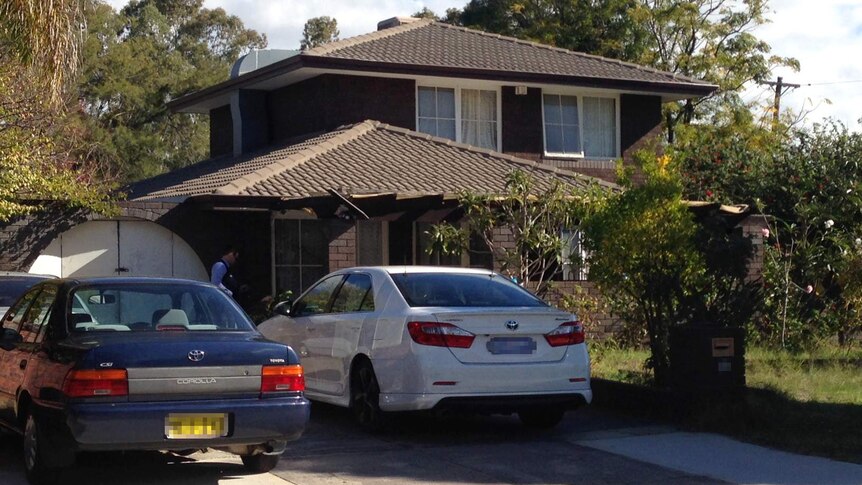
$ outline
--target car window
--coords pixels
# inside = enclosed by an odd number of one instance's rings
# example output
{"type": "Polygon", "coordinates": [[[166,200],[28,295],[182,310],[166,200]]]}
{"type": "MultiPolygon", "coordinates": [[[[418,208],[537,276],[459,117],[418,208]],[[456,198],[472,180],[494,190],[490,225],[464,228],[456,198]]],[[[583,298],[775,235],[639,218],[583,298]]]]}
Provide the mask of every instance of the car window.
{"type": "Polygon", "coordinates": [[[336,274],[321,281],[311,289],[301,298],[295,303],[293,312],[295,316],[304,316],[329,312],[329,305],[333,294],[345,276],[336,274]]]}
{"type": "Polygon", "coordinates": [[[22,297],[18,301],[15,305],[13,305],[7,313],[3,323],[3,327],[18,331],[26,311],[38,294],[40,290],[39,287],[31,290],[22,297]]]}
{"type": "Polygon", "coordinates": [[[333,302],[331,312],[336,313],[367,311],[371,311],[374,309],[373,302],[373,296],[369,296],[371,292],[372,285],[372,281],[370,276],[366,274],[350,274],[340,288],[333,302]]]}
{"type": "Polygon", "coordinates": [[[56,287],[52,285],[43,286],[42,290],[38,295],[24,317],[20,332],[24,341],[31,343],[41,341],[41,330],[50,318],[50,313],[56,298],[56,287]]]}
{"type": "Polygon", "coordinates": [[[390,275],[409,305],[413,307],[433,306],[446,307],[492,307],[547,306],[544,302],[507,278],[498,274],[442,273],[404,273],[390,275]]]}
{"type": "Polygon", "coordinates": [[[69,316],[69,329],[78,332],[107,331],[133,331],[137,332],[154,331],[248,331],[254,327],[239,307],[225,294],[214,287],[191,284],[137,282],[133,283],[106,283],[83,286],[72,291],[69,316]]]}

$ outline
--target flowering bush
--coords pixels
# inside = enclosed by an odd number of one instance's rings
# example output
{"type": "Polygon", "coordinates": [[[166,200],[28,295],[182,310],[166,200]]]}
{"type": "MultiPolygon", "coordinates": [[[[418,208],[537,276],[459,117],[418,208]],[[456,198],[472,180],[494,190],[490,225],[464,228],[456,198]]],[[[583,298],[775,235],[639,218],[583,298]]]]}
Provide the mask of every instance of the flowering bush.
{"type": "Polygon", "coordinates": [[[749,334],[749,338],[793,349],[802,348],[834,336],[844,343],[850,334],[860,329],[859,309],[862,301],[850,295],[858,295],[859,273],[854,273],[858,252],[852,251],[862,230],[862,134],[849,132],[842,124],[831,122],[809,129],[779,131],[742,124],[730,126],[690,126],[670,152],[683,163],[686,197],[728,203],[747,203],[771,217],[771,226],[762,233],[766,243],[764,276],[765,309],[749,334]]]}

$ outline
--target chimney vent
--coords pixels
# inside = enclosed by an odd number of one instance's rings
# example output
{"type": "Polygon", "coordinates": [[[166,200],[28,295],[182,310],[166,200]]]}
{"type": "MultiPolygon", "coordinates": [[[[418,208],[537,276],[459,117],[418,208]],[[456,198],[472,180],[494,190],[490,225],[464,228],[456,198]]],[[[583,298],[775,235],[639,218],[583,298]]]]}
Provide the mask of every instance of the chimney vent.
{"type": "Polygon", "coordinates": [[[377,25],[377,30],[379,31],[422,20],[422,19],[414,17],[393,17],[388,19],[380,21],[377,25]]]}

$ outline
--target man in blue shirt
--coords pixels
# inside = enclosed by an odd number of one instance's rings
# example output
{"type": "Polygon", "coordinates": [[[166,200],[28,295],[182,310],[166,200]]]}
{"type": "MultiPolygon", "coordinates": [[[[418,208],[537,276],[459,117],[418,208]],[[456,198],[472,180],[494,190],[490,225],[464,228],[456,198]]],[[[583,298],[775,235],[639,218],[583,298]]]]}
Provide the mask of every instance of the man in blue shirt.
{"type": "Polygon", "coordinates": [[[232,297],[237,289],[235,280],[230,271],[230,267],[236,262],[239,256],[239,251],[234,245],[229,245],[224,248],[223,254],[220,260],[213,264],[211,271],[211,278],[210,282],[218,287],[232,297]]]}

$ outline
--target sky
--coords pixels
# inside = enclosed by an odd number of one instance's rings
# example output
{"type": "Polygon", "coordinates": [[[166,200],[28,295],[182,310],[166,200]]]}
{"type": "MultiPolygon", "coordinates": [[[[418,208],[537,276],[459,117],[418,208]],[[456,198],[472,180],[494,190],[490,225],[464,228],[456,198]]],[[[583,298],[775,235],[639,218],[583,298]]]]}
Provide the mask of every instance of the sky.
{"type": "MultiPolygon", "coordinates": [[[[799,73],[788,69],[777,69],[774,75],[783,77],[784,82],[801,85],[786,92],[781,100],[782,111],[787,108],[798,114],[807,113],[802,122],[809,124],[831,117],[840,121],[855,131],[862,131],[862,62],[862,0],[772,0],[769,4],[769,23],[756,29],[753,33],[771,46],[773,54],[784,57],[794,57],[800,61],[801,67],[799,73]]],[[[441,16],[447,8],[464,6],[468,0],[329,0],[318,2],[287,0],[205,0],[205,8],[222,8],[241,19],[245,25],[267,35],[270,49],[298,49],[304,23],[309,18],[326,15],[337,19],[341,38],[367,33],[376,30],[377,21],[397,16],[408,16],[426,6],[441,16]]],[[[743,95],[746,101],[761,100],[770,102],[774,93],[769,86],[750,86],[743,95]]],[[[127,0],[107,0],[116,8],[123,7],[127,0]]]]}

